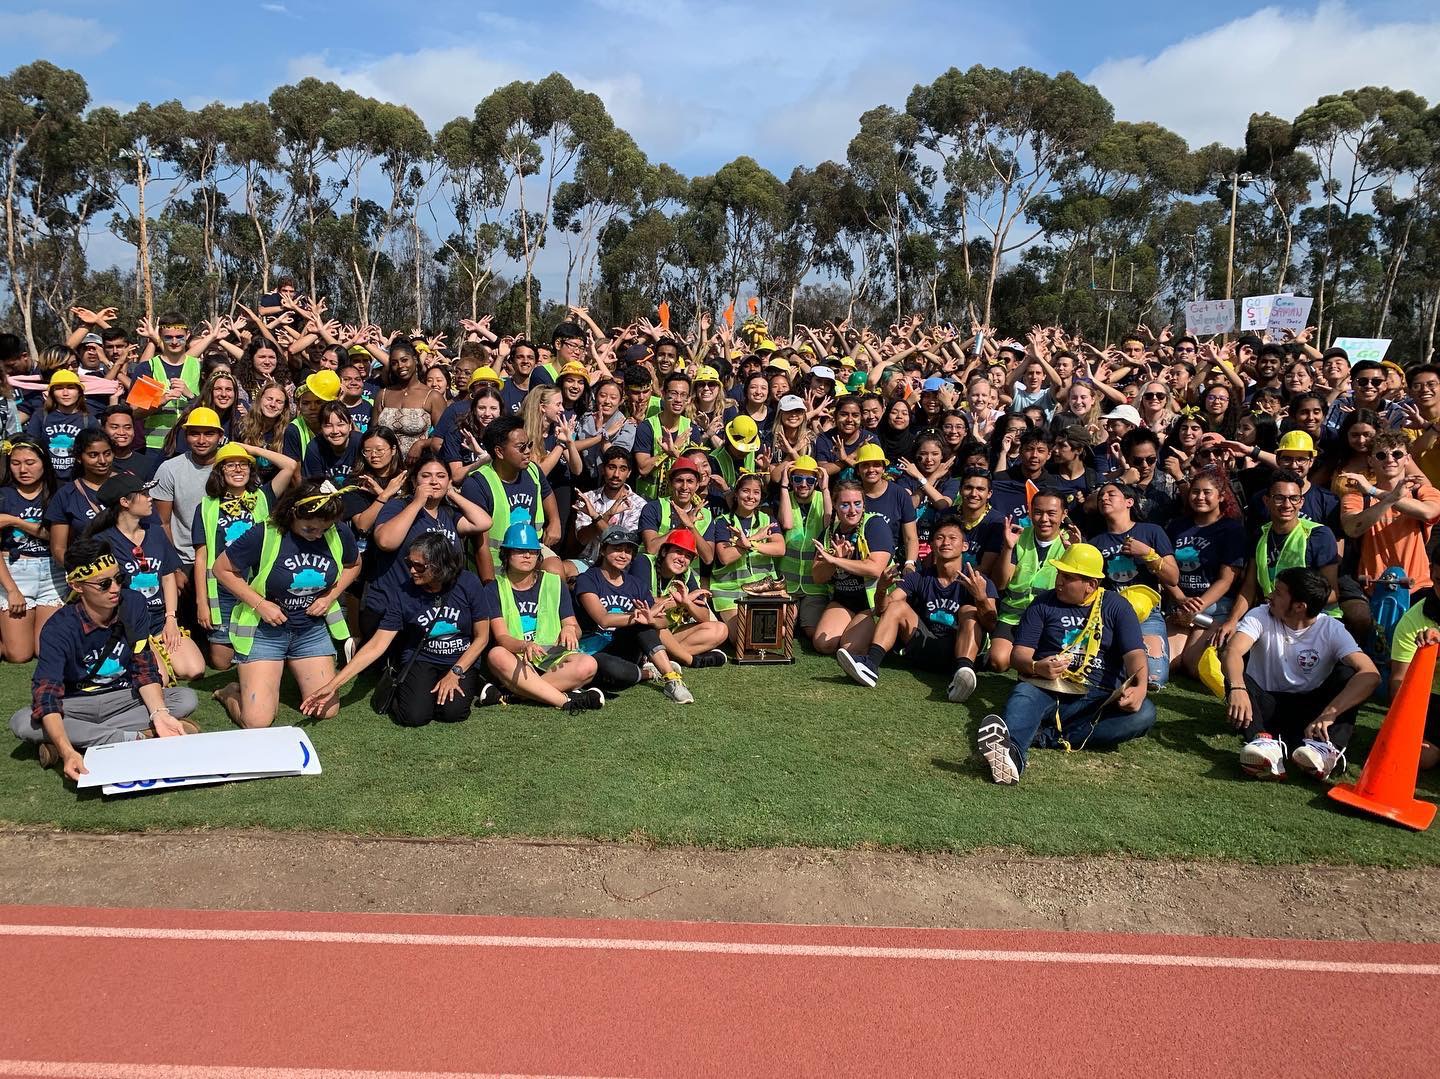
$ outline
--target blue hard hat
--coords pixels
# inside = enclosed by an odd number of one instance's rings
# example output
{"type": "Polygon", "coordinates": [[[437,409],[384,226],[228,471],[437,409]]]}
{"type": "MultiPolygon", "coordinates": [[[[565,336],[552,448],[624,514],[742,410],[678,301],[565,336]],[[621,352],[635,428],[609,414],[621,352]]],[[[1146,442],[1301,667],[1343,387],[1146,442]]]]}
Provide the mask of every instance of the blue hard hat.
{"type": "Polygon", "coordinates": [[[501,543],[501,549],[531,551],[541,551],[541,544],[538,534],[531,520],[528,510],[522,508],[514,511],[501,543]]]}

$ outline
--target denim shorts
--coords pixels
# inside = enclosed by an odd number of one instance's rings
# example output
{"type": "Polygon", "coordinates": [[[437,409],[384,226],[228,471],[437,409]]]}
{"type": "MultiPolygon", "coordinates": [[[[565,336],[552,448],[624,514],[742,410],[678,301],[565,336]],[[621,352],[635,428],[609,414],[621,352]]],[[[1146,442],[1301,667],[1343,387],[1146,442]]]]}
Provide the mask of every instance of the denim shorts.
{"type": "Polygon", "coordinates": [[[232,612],[237,603],[236,598],[222,587],[218,591],[218,605],[220,613],[220,620],[208,633],[209,642],[213,644],[226,645],[230,644],[229,626],[232,612]]]}
{"type": "Polygon", "coordinates": [[[29,606],[62,606],[70,590],[62,570],[51,558],[33,557],[18,558],[11,555],[8,564],[10,573],[29,606]]]}
{"type": "Polygon", "coordinates": [[[335,655],[335,646],[325,620],[317,618],[303,630],[292,629],[288,624],[276,627],[262,622],[256,627],[251,649],[247,656],[236,655],[235,659],[237,663],[293,660],[335,655]]]}

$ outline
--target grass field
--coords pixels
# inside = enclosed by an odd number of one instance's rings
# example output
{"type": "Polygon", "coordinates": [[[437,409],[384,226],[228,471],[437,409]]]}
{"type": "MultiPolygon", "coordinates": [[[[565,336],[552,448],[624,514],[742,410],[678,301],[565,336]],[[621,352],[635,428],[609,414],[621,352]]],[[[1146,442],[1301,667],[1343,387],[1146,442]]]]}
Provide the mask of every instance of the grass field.
{"type": "MultiPolygon", "coordinates": [[[[972,748],[975,721],[1000,707],[1013,682],[988,675],[965,707],[946,703],[942,683],[888,668],[875,691],[852,685],[832,661],[806,656],[794,667],[725,668],[691,673],[696,705],[675,707],[650,686],[633,688],[602,711],[572,716],[521,704],[478,710],[464,724],[407,730],[380,719],[368,708],[368,683],[349,689],[339,718],[309,727],[325,774],[110,799],[77,790],[37,766],[33,749],[12,744],[0,757],[0,821],[90,830],[160,830],[252,827],[375,835],[581,837],[720,847],[798,845],[839,848],[874,846],[941,852],[1003,847],[1043,854],[1125,853],[1134,856],[1402,865],[1440,863],[1440,828],[1419,835],[1335,808],[1316,784],[1298,778],[1272,785],[1240,778],[1236,765],[1237,738],[1223,730],[1218,701],[1182,684],[1160,696],[1159,723],[1148,737],[1112,753],[1036,752],[1019,787],[995,787],[972,748]]],[[[29,668],[0,668],[0,697],[11,710],[29,700],[29,668]]],[[[229,729],[207,692],[230,678],[206,679],[198,721],[208,730],[229,729]]],[[[1354,748],[1362,761],[1381,713],[1369,708],[1354,748]]],[[[299,722],[292,696],[282,707],[279,723],[299,722]]],[[[1423,777],[1421,796],[1440,795],[1440,778],[1423,777]]]]}

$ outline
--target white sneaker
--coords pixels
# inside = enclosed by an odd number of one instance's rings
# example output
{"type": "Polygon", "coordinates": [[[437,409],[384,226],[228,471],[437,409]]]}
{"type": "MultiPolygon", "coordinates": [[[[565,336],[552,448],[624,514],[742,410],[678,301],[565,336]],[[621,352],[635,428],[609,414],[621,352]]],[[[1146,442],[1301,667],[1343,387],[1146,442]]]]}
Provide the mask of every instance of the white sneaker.
{"type": "Polygon", "coordinates": [[[1013,785],[1019,782],[1020,771],[1012,749],[1008,728],[1003,719],[997,715],[989,715],[984,718],[978,732],[978,746],[991,771],[994,782],[1004,785],[1013,785]]]}
{"type": "Polygon", "coordinates": [[[647,661],[640,666],[642,682],[651,683],[662,681],[663,676],[657,667],[651,661],[647,661]]]}
{"type": "Polygon", "coordinates": [[[976,673],[973,667],[959,667],[952,677],[947,690],[947,699],[953,703],[960,703],[968,699],[976,689],[977,683],[976,673]]]}
{"type": "Polygon", "coordinates": [[[1328,741],[1323,741],[1307,738],[1291,755],[1290,760],[1304,772],[1318,779],[1325,779],[1334,774],[1343,774],[1346,766],[1344,751],[1336,747],[1328,741]]]}
{"type": "Polygon", "coordinates": [[[1283,779],[1286,775],[1286,747],[1283,742],[1264,733],[1241,748],[1239,756],[1240,765],[1246,773],[1260,779],[1283,779]]]}
{"type": "Polygon", "coordinates": [[[695,699],[693,695],[679,678],[665,680],[663,692],[672,702],[679,704],[693,703],[695,699]]]}
{"type": "Polygon", "coordinates": [[[878,682],[878,674],[870,664],[867,657],[856,657],[846,649],[842,648],[837,651],[836,656],[838,663],[849,677],[857,683],[868,688],[873,688],[878,682]]]}

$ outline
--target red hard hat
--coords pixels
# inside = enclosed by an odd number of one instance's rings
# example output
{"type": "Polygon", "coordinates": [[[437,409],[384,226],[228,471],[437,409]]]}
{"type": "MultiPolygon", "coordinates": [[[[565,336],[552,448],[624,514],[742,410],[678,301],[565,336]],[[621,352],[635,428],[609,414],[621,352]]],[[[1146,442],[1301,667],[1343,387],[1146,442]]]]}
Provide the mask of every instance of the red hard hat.
{"type": "Polygon", "coordinates": [[[697,554],[697,547],[695,534],[689,528],[675,528],[663,538],[661,546],[671,545],[680,548],[693,556],[697,554]]]}
{"type": "Polygon", "coordinates": [[[688,472],[698,476],[700,472],[700,463],[694,456],[683,456],[678,458],[672,466],[670,470],[671,475],[682,472],[688,472]]]}

